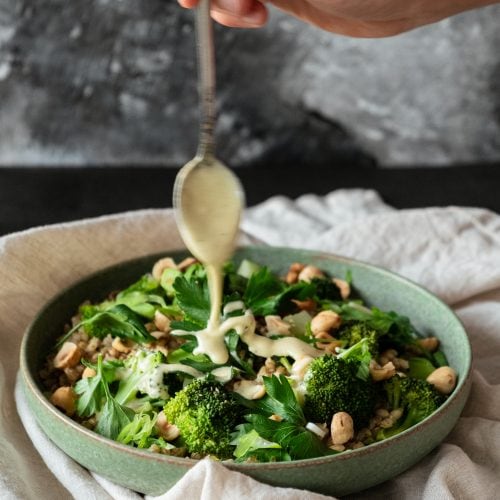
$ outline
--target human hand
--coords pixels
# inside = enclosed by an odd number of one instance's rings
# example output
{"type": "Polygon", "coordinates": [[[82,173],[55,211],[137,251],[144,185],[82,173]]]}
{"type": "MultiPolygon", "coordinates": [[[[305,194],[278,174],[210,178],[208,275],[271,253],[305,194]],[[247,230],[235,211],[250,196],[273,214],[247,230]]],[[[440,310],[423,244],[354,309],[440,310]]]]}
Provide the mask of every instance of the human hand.
{"type": "MultiPolygon", "coordinates": [[[[276,7],[309,23],[331,32],[356,37],[382,37],[395,35],[421,26],[435,22],[467,10],[495,3],[500,0],[410,0],[404,1],[392,0],[268,0],[276,7]]],[[[260,0],[212,0],[211,9],[212,17],[218,22],[227,26],[248,28],[263,26],[267,20],[267,8],[260,0]]],[[[196,7],[200,0],[178,0],[183,7],[190,8],[196,7]]]]}

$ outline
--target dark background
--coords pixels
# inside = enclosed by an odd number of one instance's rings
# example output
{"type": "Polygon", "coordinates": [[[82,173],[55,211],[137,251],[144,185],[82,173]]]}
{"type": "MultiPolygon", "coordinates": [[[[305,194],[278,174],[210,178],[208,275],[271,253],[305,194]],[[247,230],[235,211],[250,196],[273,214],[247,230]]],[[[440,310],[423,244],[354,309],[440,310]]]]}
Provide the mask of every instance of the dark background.
{"type": "MultiPolygon", "coordinates": [[[[331,35],[274,11],[267,27],[259,30],[237,30],[216,26],[219,119],[217,128],[218,156],[236,170],[246,189],[248,206],[278,194],[294,198],[307,193],[325,194],[339,188],[376,188],[387,203],[399,208],[456,205],[485,207],[500,212],[500,29],[500,5],[474,11],[395,37],[379,40],[359,40],[331,35]]],[[[0,234],[45,224],[134,209],[171,206],[173,180],[178,169],[195,154],[198,120],[193,15],[170,0],[0,0],[0,234]]]]}
{"type": "MultiPolygon", "coordinates": [[[[0,205],[2,209],[0,220],[0,235],[34,226],[142,208],[161,208],[171,206],[172,187],[176,172],[175,168],[131,167],[42,168],[18,168],[0,169],[0,205]]],[[[337,165],[328,167],[301,165],[285,168],[281,167],[259,166],[237,170],[246,190],[247,205],[253,205],[279,193],[294,198],[305,193],[325,194],[337,188],[363,188],[376,189],[387,203],[399,208],[456,205],[485,207],[500,213],[500,164],[475,165],[441,168],[424,167],[384,169],[373,167],[357,167],[337,165]]]]}

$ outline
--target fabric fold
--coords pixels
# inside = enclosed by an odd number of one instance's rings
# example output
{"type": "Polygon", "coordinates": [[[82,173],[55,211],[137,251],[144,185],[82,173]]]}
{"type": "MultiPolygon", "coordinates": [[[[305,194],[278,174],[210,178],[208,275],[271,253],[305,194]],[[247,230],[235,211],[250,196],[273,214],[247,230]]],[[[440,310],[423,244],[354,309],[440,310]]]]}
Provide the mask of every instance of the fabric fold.
{"type": "MultiPolygon", "coordinates": [[[[325,196],[305,195],[295,201],[279,196],[247,210],[242,221],[242,242],[315,249],[369,262],[396,272],[426,287],[452,306],[467,328],[475,358],[472,394],[460,420],[445,442],[414,467],[390,481],[349,498],[369,499],[380,498],[494,498],[500,486],[500,376],[497,369],[500,357],[500,216],[484,209],[455,207],[397,210],[385,204],[375,192],[364,190],[339,190],[325,196]]],[[[34,229],[0,238],[0,394],[1,398],[0,443],[5,444],[10,454],[0,453],[0,485],[5,498],[96,498],[134,499],[142,497],[82,468],[53,445],[38,428],[19,389],[13,394],[18,366],[19,347],[23,332],[36,313],[52,296],[82,277],[117,262],[152,253],[167,253],[182,246],[171,210],[144,210],[34,229]]],[[[248,498],[323,498],[312,493],[273,488],[226,469],[222,465],[203,460],[161,498],[217,499],[248,498]]]]}

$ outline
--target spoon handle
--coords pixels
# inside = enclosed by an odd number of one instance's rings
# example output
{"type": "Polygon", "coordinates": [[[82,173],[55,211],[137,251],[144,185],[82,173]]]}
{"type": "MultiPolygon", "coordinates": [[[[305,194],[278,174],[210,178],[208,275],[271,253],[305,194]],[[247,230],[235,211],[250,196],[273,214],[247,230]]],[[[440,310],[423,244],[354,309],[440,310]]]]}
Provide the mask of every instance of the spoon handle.
{"type": "Polygon", "coordinates": [[[198,78],[200,105],[200,135],[197,156],[213,156],[215,147],[214,135],[215,119],[215,57],[213,31],[213,26],[210,14],[210,0],[201,0],[197,8],[195,17],[197,46],[198,70],[198,78]]]}

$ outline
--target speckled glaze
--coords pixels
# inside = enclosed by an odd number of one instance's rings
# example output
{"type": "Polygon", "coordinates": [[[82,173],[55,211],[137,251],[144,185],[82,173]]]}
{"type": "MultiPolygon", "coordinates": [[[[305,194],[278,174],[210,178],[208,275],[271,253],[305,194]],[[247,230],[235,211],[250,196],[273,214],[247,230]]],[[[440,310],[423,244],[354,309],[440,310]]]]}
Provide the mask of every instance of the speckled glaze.
{"type": "MultiPolygon", "coordinates": [[[[347,270],[351,271],[356,293],[369,304],[387,310],[394,310],[409,317],[419,331],[438,337],[451,365],[458,372],[458,385],[453,394],[437,412],[415,427],[391,439],[356,450],[329,457],[274,464],[227,464],[228,468],[237,470],[268,484],[313,490],[321,493],[339,496],[359,491],[392,478],[415,464],[440,443],[454,426],[464,406],[470,390],[471,350],[467,335],[461,323],[450,309],[432,294],[408,280],[382,269],[352,260],[316,252],[284,248],[251,247],[238,250],[234,259],[247,258],[267,265],[276,272],[284,273],[290,263],[298,261],[312,263],[334,275],[344,276],[347,270]]],[[[67,417],[50,404],[42,392],[38,372],[47,354],[78,305],[86,299],[101,300],[111,291],[122,288],[151,269],[153,263],[161,256],[154,255],[119,264],[95,274],[69,288],[53,299],[37,316],[25,334],[21,350],[21,368],[23,385],[30,407],[43,430],[54,443],[82,465],[117,483],[143,493],[158,495],[169,489],[195,464],[195,460],[164,456],[134,449],[106,439],[86,429],[67,417]]],[[[172,256],[179,259],[186,256],[186,252],[169,252],[172,256]]]]}

